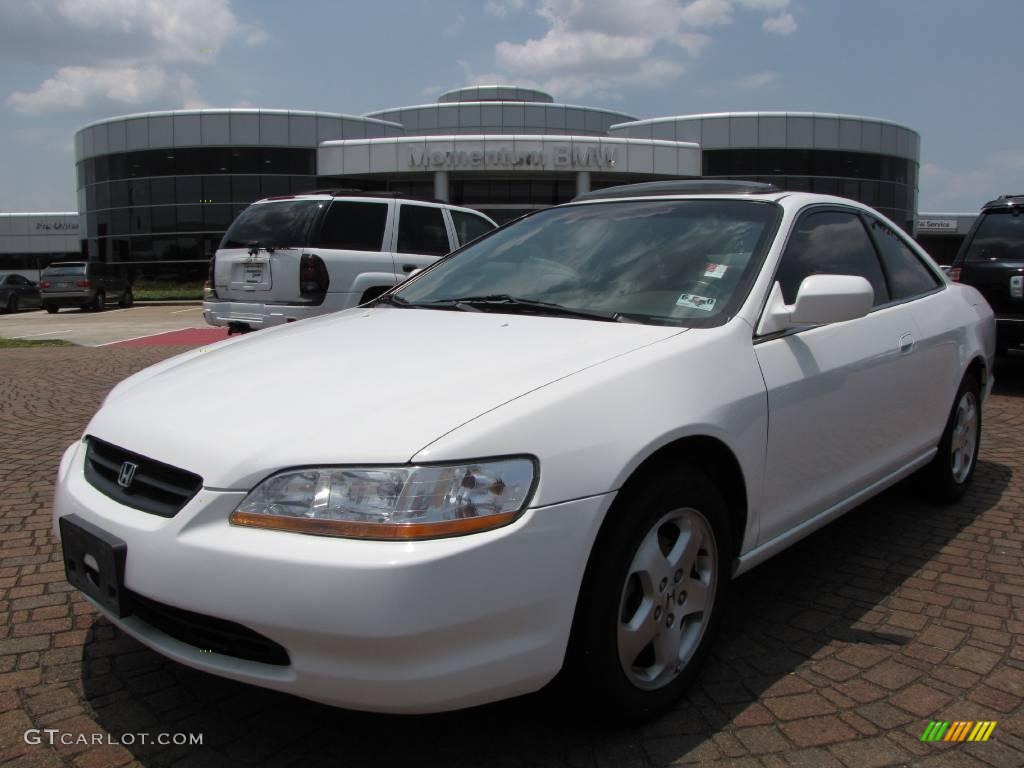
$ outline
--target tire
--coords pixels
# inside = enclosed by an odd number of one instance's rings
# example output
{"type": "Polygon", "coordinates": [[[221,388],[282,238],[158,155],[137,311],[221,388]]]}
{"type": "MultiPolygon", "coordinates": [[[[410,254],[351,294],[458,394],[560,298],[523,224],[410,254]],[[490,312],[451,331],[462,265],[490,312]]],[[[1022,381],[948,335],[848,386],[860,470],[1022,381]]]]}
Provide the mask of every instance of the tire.
{"type": "Polygon", "coordinates": [[[57,305],[50,303],[45,303],[44,306],[45,311],[50,314],[55,314],[59,311],[59,307],[57,305]]]}
{"type": "Polygon", "coordinates": [[[100,290],[97,293],[91,307],[93,311],[100,312],[104,310],[106,302],[106,296],[104,291],[100,290]]]}
{"type": "Polygon", "coordinates": [[[969,372],[964,376],[957,393],[934,459],[919,474],[919,483],[924,494],[935,501],[948,503],[959,500],[967,490],[976,468],[982,430],[981,388],[975,374],[969,372]]]}
{"type": "Polygon", "coordinates": [[[120,308],[129,308],[133,306],[134,299],[132,289],[129,287],[123,292],[118,303],[120,308]]]}
{"type": "Polygon", "coordinates": [[[17,313],[18,309],[18,299],[17,295],[12,295],[8,299],[6,307],[5,312],[9,314],[13,314],[17,313]]]}
{"type": "Polygon", "coordinates": [[[719,490],[707,476],[696,469],[682,468],[663,480],[647,485],[636,484],[617,500],[591,554],[578,600],[564,672],[573,698],[600,717],[637,722],[657,716],[672,706],[694,679],[711,644],[718,625],[734,552],[727,507],[719,490]],[[696,550],[686,544],[693,537],[696,550]]]}

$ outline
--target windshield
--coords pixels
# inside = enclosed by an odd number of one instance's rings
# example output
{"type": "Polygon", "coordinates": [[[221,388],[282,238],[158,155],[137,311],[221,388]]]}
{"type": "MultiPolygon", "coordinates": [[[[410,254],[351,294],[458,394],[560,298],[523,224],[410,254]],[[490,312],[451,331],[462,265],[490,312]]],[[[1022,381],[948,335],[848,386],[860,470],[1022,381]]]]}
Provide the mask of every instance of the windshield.
{"type": "Polygon", "coordinates": [[[310,223],[325,203],[320,200],[287,200],[254,204],[245,209],[231,225],[220,244],[220,248],[249,248],[256,242],[262,247],[276,248],[303,247],[306,243],[310,223]]]}
{"type": "Polygon", "coordinates": [[[44,269],[42,276],[46,277],[61,276],[81,276],[85,274],[85,264],[71,264],[69,265],[53,265],[44,269]]]}
{"type": "MultiPolygon", "coordinates": [[[[607,202],[562,207],[540,212],[486,237],[441,262],[394,294],[395,303],[425,304],[481,297],[506,297],[554,304],[575,310],[604,313],[647,322],[674,325],[712,325],[724,322],[743,298],[768,243],[780,210],[772,203],[744,200],[660,200],[636,202],[607,202]]],[[[507,301],[492,308],[501,312],[507,301]]]]}
{"type": "Polygon", "coordinates": [[[1014,214],[1008,211],[990,211],[984,215],[971,241],[965,258],[969,261],[1024,261],[1024,215],[1014,214]]]}

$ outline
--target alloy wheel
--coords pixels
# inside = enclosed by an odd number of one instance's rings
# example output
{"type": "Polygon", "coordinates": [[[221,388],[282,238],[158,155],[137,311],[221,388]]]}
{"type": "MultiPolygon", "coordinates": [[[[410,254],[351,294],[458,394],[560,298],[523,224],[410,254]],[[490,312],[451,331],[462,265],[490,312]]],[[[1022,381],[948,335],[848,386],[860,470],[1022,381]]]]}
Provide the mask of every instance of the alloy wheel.
{"type": "Polygon", "coordinates": [[[978,406],[976,394],[971,391],[965,391],[958,402],[951,443],[951,467],[954,480],[959,484],[965,482],[973,464],[978,440],[978,406]]]}
{"type": "Polygon", "coordinates": [[[642,540],[633,558],[621,593],[617,637],[619,659],[623,670],[632,684],[644,690],[654,690],[666,686],[680,674],[694,654],[709,623],[717,584],[717,546],[709,521],[694,508],[680,508],[667,513],[652,526],[642,540]]]}

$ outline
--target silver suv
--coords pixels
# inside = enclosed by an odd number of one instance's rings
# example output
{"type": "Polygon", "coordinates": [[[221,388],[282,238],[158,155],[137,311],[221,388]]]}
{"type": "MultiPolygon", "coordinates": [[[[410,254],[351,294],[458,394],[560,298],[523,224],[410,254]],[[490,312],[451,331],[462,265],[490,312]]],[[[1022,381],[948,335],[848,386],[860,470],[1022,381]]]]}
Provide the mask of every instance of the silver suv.
{"type": "Polygon", "coordinates": [[[446,204],[411,199],[394,194],[354,193],[348,191],[316,193],[272,198],[255,202],[242,212],[227,231],[211,263],[203,310],[207,323],[243,332],[345,309],[370,301],[447,253],[496,228],[494,221],[475,211],[446,204]]]}
{"type": "Polygon", "coordinates": [[[120,274],[114,265],[101,262],[79,261],[75,262],[55,262],[46,267],[41,273],[39,285],[42,304],[48,313],[56,313],[61,307],[78,307],[84,310],[101,311],[110,302],[115,300],[122,309],[133,305],[133,294],[130,282],[120,274]]]}

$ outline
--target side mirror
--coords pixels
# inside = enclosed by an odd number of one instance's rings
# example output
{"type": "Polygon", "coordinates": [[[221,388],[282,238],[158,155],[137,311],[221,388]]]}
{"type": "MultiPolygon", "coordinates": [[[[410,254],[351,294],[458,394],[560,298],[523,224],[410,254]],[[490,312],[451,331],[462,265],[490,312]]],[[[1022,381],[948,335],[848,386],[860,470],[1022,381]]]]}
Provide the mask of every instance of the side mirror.
{"type": "Polygon", "coordinates": [[[788,305],[784,303],[780,284],[775,282],[758,329],[759,336],[799,327],[816,326],[851,320],[867,315],[874,303],[874,292],[872,286],[865,278],[858,276],[821,274],[808,276],[801,282],[794,304],[788,305]]]}

